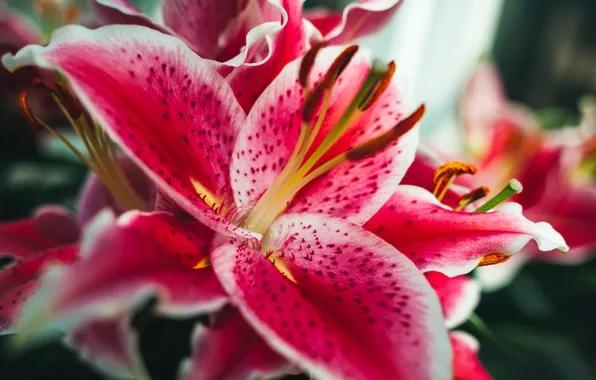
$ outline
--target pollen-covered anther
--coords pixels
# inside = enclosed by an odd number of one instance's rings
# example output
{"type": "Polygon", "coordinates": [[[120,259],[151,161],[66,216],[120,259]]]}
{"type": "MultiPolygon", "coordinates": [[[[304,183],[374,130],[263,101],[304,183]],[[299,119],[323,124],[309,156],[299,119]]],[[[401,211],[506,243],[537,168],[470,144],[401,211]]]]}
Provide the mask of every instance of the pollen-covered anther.
{"type": "Polygon", "coordinates": [[[477,172],[477,168],[473,164],[469,164],[456,161],[451,161],[437,168],[434,174],[433,179],[433,183],[436,184],[453,175],[470,174],[474,174],[477,172]]]}
{"type": "Polygon", "coordinates": [[[397,140],[411,130],[422,118],[425,112],[425,105],[422,104],[410,115],[402,120],[394,127],[385,133],[349,150],[346,154],[347,159],[355,161],[360,160],[373,155],[383,150],[393,142],[397,140]]]}
{"type": "Polygon", "coordinates": [[[476,188],[465,194],[461,196],[456,211],[458,211],[470,204],[485,197],[489,194],[490,190],[487,186],[482,186],[477,188],[476,188]]]}
{"type": "Polygon", "coordinates": [[[477,172],[477,168],[473,165],[456,161],[451,161],[437,168],[433,177],[433,182],[435,186],[433,193],[440,202],[443,199],[447,191],[457,176],[464,174],[474,174],[477,172]],[[441,193],[438,192],[445,181],[445,184],[442,188],[441,193]]]}
{"type": "Polygon", "coordinates": [[[512,257],[503,253],[490,253],[492,254],[488,254],[481,258],[481,259],[477,265],[478,267],[485,266],[494,265],[503,263],[507,261],[512,257]]]}

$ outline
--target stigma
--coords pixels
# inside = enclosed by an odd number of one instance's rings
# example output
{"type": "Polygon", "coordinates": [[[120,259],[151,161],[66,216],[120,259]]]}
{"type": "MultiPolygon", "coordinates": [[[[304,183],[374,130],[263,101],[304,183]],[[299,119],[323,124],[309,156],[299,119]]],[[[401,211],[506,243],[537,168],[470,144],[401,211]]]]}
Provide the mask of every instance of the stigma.
{"type": "Polygon", "coordinates": [[[116,147],[111,139],[87,113],[77,99],[64,84],[58,82],[53,85],[36,78],[33,83],[37,87],[49,93],[68,121],[71,127],[85,145],[85,153],[80,150],[59,131],[53,128],[38,118],[28,104],[28,91],[22,92],[19,99],[19,104],[24,117],[30,125],[36,128],[45,128],[62,142],[87,166],[93,171],[110,192],[121,210],[126,211],[135,209],[145,211],[145,206],[141,197],[135,192],[118,161],[116,147]]]}

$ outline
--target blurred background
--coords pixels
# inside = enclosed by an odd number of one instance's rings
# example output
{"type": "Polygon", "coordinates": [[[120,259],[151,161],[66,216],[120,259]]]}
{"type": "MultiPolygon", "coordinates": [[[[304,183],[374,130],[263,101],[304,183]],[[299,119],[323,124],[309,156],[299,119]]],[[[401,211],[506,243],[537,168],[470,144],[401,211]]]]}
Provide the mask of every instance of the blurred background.
{"type": "MultiPolygon", "coordinates": [[[[408,0],[392,24],[381,34],[365,41],[381,59],[395,59],[415,103],[425,102],[429,112],[423,123],[423,136],[438,140],[453,133],[458,127],[457,101],[462,88],[479,57],[491,57],[501,72],[507,96],[536,110],[545,127],[557,128],[578,119],[578,102],[582,96],[596,92],[596,0],[408,0]]],[[[477,314],[487,327],[481,328],[476,324],[465,325],[481,342],[480,356],[488,371],[498,380],[558,379],[581,380],[596,380],[596,264],[593,260],[580,266],[559,266],[533,263],[524,268],[511,285],[497,292],[483,295],[477,314]]],[[[75,196],[87,174],[86,168],[41,131],[32,130],[15,109],[18,100],[14,97],[11,104],[0,102],[0,221],[25,217],[40,204],[53,203],[73,208],[75,196]]],[[[0,379],[102,378],[67,350],[56,344],[39,348],[19,357],[11,357],[4,350],[0,357],[0,379]]],[[[165,320],[153,320],[145,325],[142,346],[149,370],[159,379],[173,378],[179,358],[188,353],[188,333],[194,324],[192,320],[177,325],[165,320]]],[[[307,0],[304,6],[342,8],[342,1],[307,0]]],[[[26,11],[31,8],[31,0],[11,0],[8,5],[26,11]]],[[[151,11],[152,0],[136,1],[143,10],[151,11]]],[[[0,347],[6,341],[0,337],[0,347]]]]}

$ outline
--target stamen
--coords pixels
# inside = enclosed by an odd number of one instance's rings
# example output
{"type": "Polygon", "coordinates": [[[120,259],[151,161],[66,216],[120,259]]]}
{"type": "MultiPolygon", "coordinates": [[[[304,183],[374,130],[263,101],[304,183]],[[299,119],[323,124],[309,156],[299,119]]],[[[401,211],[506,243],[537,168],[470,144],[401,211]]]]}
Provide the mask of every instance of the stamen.
{"type": "Polygon", "coordinates": [[[477,213],[490,211],[490,210],[514,195],[521,193],[523,187],[519,181],[515,179],[512,179],[501,192],[474,211],[477,213]]]}
{"type": "Polygon", "coordinates": [[[78,101],[62,83],[58,82],[55,87],[56,93],[60,100],[73,119],[77,119],[82,116],[83,112],[83,107],[78,101]]]}
{"type": "Polygon", "coordinates": [[[477,265],[478,267],[485,266],[494,265],[503,263],[507,261],[512,257],[503,253],[491,253],[493,254],[488,254],[481,258],[481,259],[477,265]]]}
{"type": "Polygon", "coordinates": [[[351,61],[359,49],[359,45],[351,45],[344,49],[340,54],[334,61],[329,68],[327,72],[327,76],[332,76],[336,77],[336,78],[340,76],[351,61]]]}
{"type": "Polygon", "coordinates": [[[472,164],[468,164],[455,161],[451,161],[439,167],[435,172],[433,178],[433,183],[435,183],[435,188],[432,195],[435,195],[440,202],[443,199],[448,189],[454,181],[458,175],[465,174],[475,174],[477,171],[476,167],[472,164]],[[443,188],[441,193],[437,194],[446,177],[447,181],[443,188]]]}
{"type": "Polygon", "coordinates": [[[477,188],[476,188],[465,194],[461,197],[459,201],[458,206],[454,211],[461,211],[463,208],[472,203],[487,196],[490,190],[487,186],[482,186],[477,188]]]}
{"type": "Polygon", "coordinates": [[[319,52],[324,46],[324,42],[320,42],[313,45],[305,54],[301,62],[299,70],[299,81],[302,86],[306,89],[308,89],[310,73],[314,65],[317,56],[319,52]]]}
{"type": "Polygon", "coordinates": [[[408,132],[418,123],[425,113],[425,105],[422,104],[409,116],[399,122],[395,127],[381,135],[349,150],[346,154],[347,159],[354,161],[363,159],[385,149],[390,144],[395,141],[408,132]]]}
{"type": "Polygon", "coordinates": [[[365,111],[378,100],[378,99],[388,88],[395,73],[396,67],[395,62],[391,61],[388,65],[388,69],[384,77],[380,79],[375,88],[371,90],[370,94],[365,99],[358,107],[361,111],[365,111]]]}
{"type": "Polygon", "coordinates": [[[302,114],[302,118],[305,123],[310,123],[317,109],[320,104],[324,94],[330,87],[325,78],[314,90],[306,99],[303,107],[302,114]]]}
{"type": "Polygon", "coordinates": [[[54,86],[38,79],[33,82],[35,86],[48,92],[52,97],[84,144],[90,159],[72,144],[66,137],[43,122],[34,115],[27,102],[28,92],[21,93],[19,101],[22,112],[26,119],[32,126],[45,128],[59,139],[83,162],[92,170],[110,191],[119,207],[123,210],[129,210],[134,209],[145,210],[144,202],[132,187],[118,162],[115,148],[111,139],[91,120],[86,116],[81,105],[65,86],[59,83],[54,86]]]}
{"type": "MultiPolygon", "coordinates": [[[[288,186],[293,185],[306,175],[319,160],[342,135],[361,112],[358,107],[369,93],[372,88],[385,76],[386,68],[381,69],[378,65],[373,65],[373,67],[369,72],[363,84],[341,117],[313,153],[294,175],[288,186]]],[[[329,73],[332,73],[332,69],[341,71],[349,61],[346,57],[341,61],[339,57],[332,65],[329,73]]],[[[345,56],[351,59],[350,55],[346,53],[345,56]]],[[[353,49],[354,55],[357,49],[353,49]]],[[[310,149],[310,144],[306,149],[310,149]]],[[[344,52],[348,51],[349,47],[344,52]]],[[[313,139],[308,141],[315,141],[313,139]]]]}

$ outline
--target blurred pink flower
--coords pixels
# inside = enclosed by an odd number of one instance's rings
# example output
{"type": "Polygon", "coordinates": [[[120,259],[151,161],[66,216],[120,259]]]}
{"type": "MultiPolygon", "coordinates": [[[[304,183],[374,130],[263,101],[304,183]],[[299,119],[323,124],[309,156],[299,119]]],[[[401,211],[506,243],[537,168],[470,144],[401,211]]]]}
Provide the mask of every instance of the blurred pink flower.
{"type": "Polygon", "coordinates": [[[565,255],[555,251],[541,252],[534,246],[528,246],[503,265],[480,268],[477,272],[487,290],[499,288],[509,282],[524,263],[531,259],[566,264],[581,263],[590,258],[596,243],[592,222],[596,216],[596,190],[591,171],[587,177],[584,171],[593,165],[593,143],[596,130],[593,107],[588,105],[584,110],[584,118],[580,127],[546,131],[541,129],[533,112],[522,106],[507,101],[497,70],[491,63],[484,61],[477,66],[462,95],[461,107],[462,132],[466,150],[457,158],[477,164],[478,174],[464,184],[471,186],[486,185],[492,188],[500,188],[512,178],[518,178],[525,190],[511,199],[523,206],[525,216],[532,219],[546,221],[562,234],[571,249],[565,255]]]}

